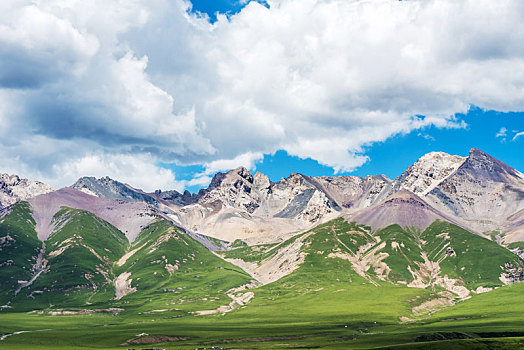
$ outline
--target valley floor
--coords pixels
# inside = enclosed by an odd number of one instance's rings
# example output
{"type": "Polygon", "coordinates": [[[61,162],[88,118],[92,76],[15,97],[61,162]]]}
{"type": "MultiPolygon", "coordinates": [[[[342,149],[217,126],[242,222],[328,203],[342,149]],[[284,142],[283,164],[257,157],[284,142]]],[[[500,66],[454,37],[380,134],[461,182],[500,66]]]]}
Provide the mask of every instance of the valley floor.
{"type": "Polygon", "coordinates": [[[52,316],[33,313],[9,313],[4,310],[0,315],[0,349],[142,349],[156,347],[171,349],[189,349],[218,347],[230,349],[304,349],[391,348],[438,349],[442,348],[487,349],[524,349],[523,295],[524,283],[499,288],[493,292],[477,295],[456,305],[434,313],[422,315],[416,320],[402,322],[400,317],[411,315],[411,305],[414,301],[430,297],[429,292],[423,289],[388,286],[376,287],[370,284],[354,285],[339,281],[322,289],[306,286],[297,290],[290,284],[267,285],[254,290],[256,296],[249,306],[221,315],[179,317],[169,312],[141,314],[132,309],[118,314],[96,313],[88,315],[52,316]]]}

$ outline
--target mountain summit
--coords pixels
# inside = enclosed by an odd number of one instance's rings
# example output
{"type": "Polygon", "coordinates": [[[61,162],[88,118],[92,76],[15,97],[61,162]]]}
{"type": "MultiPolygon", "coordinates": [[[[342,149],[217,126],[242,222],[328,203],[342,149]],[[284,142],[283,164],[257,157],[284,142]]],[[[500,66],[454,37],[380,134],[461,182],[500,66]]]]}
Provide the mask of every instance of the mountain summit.
{"type": "Polygon", "coordinates": [[[240,239],[255,243],[275,242],[285,238],[294,232],[302,231],[340,215],[348,215],[361,218],[372,226],[389,223],[396,219],[402,224],[417,226],[428,226],[434,218],[445,219],[480,234],[487,231],[496,230],[507,232],[506,240],[513,241],[512,232],[519,232],[514,221],[507,218],[524,208],[524,175],[518,171],[480,150],[472,147],[467,158],[442,152],[432,152],[424,155],[393,181],[383,175],[360,177],[353,176],[313,177],[297,173],[293,173],[277,182],[270,181],[266,175],[258,172],[254,175],[243,166],[214,176],[208,187],[195,194],[173,191],[145,193],[130,186],[108,178],[81,178],[72,187],[103,198],[145,202],[163,210],[174,222],[190,231],[229,241],[240,239]],[[395,215],[383,214],[383,219],[378,219],[379,212],[390,210],[394,203],[397,210],[395,215]],[[405,213],[404,219],[400,219],[401,212],[405,213]]]}
{"type": "Polygon", "coordinates": [[[26,179],[21,179],[18,175],[0,174],[0,208],[9,206],[19,201],[24,200],[42,194],[51,192],[54,190],[50,185],[37,181],[33,181],[26,179]]]}

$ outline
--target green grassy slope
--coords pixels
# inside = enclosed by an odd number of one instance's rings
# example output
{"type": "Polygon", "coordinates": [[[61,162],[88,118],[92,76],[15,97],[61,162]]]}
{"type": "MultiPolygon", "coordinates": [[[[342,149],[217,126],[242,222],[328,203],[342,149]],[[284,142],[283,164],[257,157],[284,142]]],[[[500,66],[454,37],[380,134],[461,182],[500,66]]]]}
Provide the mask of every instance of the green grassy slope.
{"type": "MultiPolygon", "coordinates": [[[[221,305],[229,304],[231,300],[225,293],[230,289],[251,282],[251,277],[240,268],[224,261],[212,253],[199,243],[187,235],[180,232],[171,222],[160,220],[145,228],[128,250],[135,251],[121,266],[115,266],[115,275],[130,273],[131,287],[138,290],[121,299],[121,303],[125,304],[127,309],[132,309],[136,311],[147,312],[155,309],[175,315],[201,310],[214,309],[221,305]]],[[[120,304],[115,301],[114,305],[120,304]]]]}
{"type": "MultiPolygon", "coordinates": [[[[440,291],[447,289],[457,297],[465,298],[468,290],[472,291],[479,287],[490,288],[505,285],[501,278],[511,281],[511,270],[521,268],[523,264],[519,257],[494,242],[471,233],[455,225],[446,222],[436,221],[422,232],[418,230],[392,225],[371,234],[369,227],[346,222],[341,218],[314,229],[315,234],[304,241],[305,245],[302,249],[304,253],[317,255],[316,266],[323,266],[322,273],[330,274],[331,269],[339,271],[329,257],[347,261],[350,270],[356,269],[358,274],[368,280],[377,283],[387,282],[412,286],[429,287],[433,290],[440,291]]],[[[296,236],[278,245],[243,246],[221,254],[226,258],[242,259],[247,262],[255,262],[261,265],[296,240],[300,236],[296,236]]]]}
{"type": "Polygon", "coordinates": [[[135,291],[118,300],[110,300],[106,305],[126,309],[118,314],[96,314],[80,316],[53,316],[10,312],[1,314],[0,334],[8,334],[18,331],[35,331],[11,336],[0,344],[6,348],[87,348],[118,349],[160,346],[169,349],[191,349],[215,346],[227,348],[287,349],[292,348],[375,348],[379,347],[422,348],[460,347],[467,348],[520,348],[524,331],[521,321],[524,307],[521,301],[524,284],[505,286],[483,294],[471,294],[471,298],[453,306],[449,304],[432,306],[431,302],[446,298],[450,293],[435,285],[425,288],[407,288],[402,282],[413,282],[413,274],[402,269],[423,270],[427,260],[438,264],[437,275],[458,279],[462,285],[474,290],[478,285],[495,286],[503,284],[498,278],[505,262],[521,264],[514,255],[490,242],[452,225],[436,222],[423,232],[407,230],[395,225],[371,234],[369,228],[337,219],[275,246],[246,247],[240,244],[234,253],[237,258],[245,254],[248,261],[264,262],[301,242],[298,255],[290,255],[289,259],[300,257],[304,260],[293,272],[277,281],[251,290],[255,296],[249,303],[230,312],[199,316],[192,314],[196,310],[210,310],[230,302],[227,290],[250,281],[249,275],[220,259],[167,222],[160,220],[147,227],[127,251],[136,251],[121,266],[113,265],[114,276],[129,273],[130,285],[135,291]],[[471,259],[479,259],[487,252],[495,256],[494,261],[498,266],[484,273],[485,267],[468,264],[471,259]],[[130,338],[157,345],[127,344],[130,338]],[[422,314],[413,311],[426,305],[427,312],[422,314]],[[357,272],[354,266],[361,266],[361,271],[357,272]],[[149,335],[137,337],[141,332],[149,335]]]}
{"type": "Polygon", "coordinates": [[[521,301],[524,284],[506,286],[489,293],[478,295],[420,321],[406,324],[398,322],[397,315],[409,311],[409,300],[415,299],[422,289],[388,286],[379,288],[369,284],[348,286],[335,283],[327,288],[295,297],[285,296],[275,304],[267,298],[280,299],[277,294],[285,291],[284,286],[267,286],[255,291],[258,295],[248,307],[225,315],[172,317],[168,315],[131,314],[123,315],[98,314],[86,316],[50,316],[21,313],[1,314],[0,334],[9,334],[23,330],[32,332],[12,336],[1,342],[0,347],[7,349],[115,349],[164,347],[168,349],[191,349],[215,346],[228,348],[275,349],[307,348],[344,349],[394,348],[427,349],[457,348],[470,349],[522,349],[524,329],[521,316],[524,311],[521,301]],[[160,339],[155,345],[127,345],[126,341],[146,332],[151,339],[160,339]],[[172,342],[163,342],[161,337],[171,336],[172,342]]]}
{"type": "Polygon", "coordinates": [[[440,265],[442,272],[453,278],[460,278],[468,288],[473,290],[479,286],[492,287],[504,285],[499,278],[506,269],[506,265],[516,267],[522,267],[522,263],[517,256],[494,242],[471,233],[461,228],[449,223],[441,221],[436,221],[421,234],[420,238],[426,241],[425,248],[431,261],[441,261],[440,265]]]}
{"type": "Polygon", "coordinates": [[[71,310],[96,309],[117,307],[134,312],[146,312],[157,309],[165,309],[173,315],[183,314],[201,310],[214,309],[232,302],[226,293],[230,289],[251,282],[250,276],[242,270],[216,256],[195,240],[180,231],[170,222],[160,219],[144,229],[131,246],[124,234],[105,221],[86,211],[63,207],[53,218],[55,229],[45,243],[43,270],[30,286],[25,287],[14,299],[14,292],[22,280],[29,280],[34,273],[31,269],[43,244],[37,238],[29,205],[25,203],[18,203],[10,215],[0,221],[0,233],[3,238],[0,273],[2,277],[1,299],[3,304],[10,301],[14,310],[21,311],[44,309],[48,312],[64,309],[71,310]],[[123,286],[128,282],[130,290],[116,298],[115,281],[120,275],[125,275],[123,286]]]}
{"type": "Polygon", "coordinates": [[[21,294],[19,300],[26,308],[40,308],[52,305],[59,307],[80,307],[101,301],[112,297],[113,293],[112,281],[114,277],[112,270],[114,262],[124,253],[128,242],[125,236],[111,225],[88,212],[65,207],[54,215],[55,230],[46,241],[46,249],[47,269],[34,283],[26,293],[41,291],[34,295],[34,300],[24,300],[25,295],[21,294]]]}
{"type": "Polygon", "coordinates": [[[38,240],[35,228],[35,222],[31,215],[30,206],[25,202],[14,204],[10,214],[0,220],[0,305],[3,305],[12,299],[14,293],[20,285],[19,281],[29,281],[33,273],[31,270],[32,265],[36,262],[36,258],[43,244],[38,240]]]}

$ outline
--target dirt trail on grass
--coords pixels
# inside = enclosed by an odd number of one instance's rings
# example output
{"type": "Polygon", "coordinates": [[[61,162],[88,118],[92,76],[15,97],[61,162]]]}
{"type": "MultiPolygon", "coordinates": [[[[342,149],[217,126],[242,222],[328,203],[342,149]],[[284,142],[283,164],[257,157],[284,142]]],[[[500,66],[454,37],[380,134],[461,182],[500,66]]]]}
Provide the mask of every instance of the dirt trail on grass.
{"type": "Polygon", "coordinates": [[[218,314],[224,314],[228,312],[232,311],[248,304],[255,296],[254,292],[243,292],[249,289],[259,286],[259,283],[250,283],[228,290],[226,293],[228,297],[232,299],[232,300],[228,305],[224,305],[212,310],[206,310],[196,311],[192,313],[196,316],[218,314]]]}
{"type": "Polygon", "coordinates": [[[48,270],[48,265],[47,267],[48,260],[44,258],[45,253],[46,249],[45,243],[43,241],[42,246],[39,253],[36,257],[36,262],[31,266],[31,270],[32,274],[30,279],[27,281],[19,281],[19,286],[15,291],[12,299],[8,301],[5,305],[0,306],[0,310],[6,309],[11,307],[10,305],[13,298],[17,296],[20,291],[24,288],[31,286],[40,275],[48,270]]]}
{"type": "Polygon", "coordinates": [[[450,306],[454,305],[454,302],[447,298],[442,297],[442,298],[431,299],[426,301],[419,305],[412,308],[412,313],[417,316],[427,312],[430,315],[436,311],[446,308],[450,306]]]}
{"type": "Polygon", "coordinates": [[[148,242],[146,242],[141,246],[130,251],[125,254],[118,260],[116,264],[119,266],[123,266],[127,261],[130,257],[131,257],[138,251],[144,247],[148,242]]]}
{"type": "Polygon", "coordinates": [[[406,285],[409,287],[423,288],[439,286],[458,296],[462,300],[466,299],[470,297],[470,292],[466,287],[461,285],[463,282],[458,279],[449,278],[447,275],[441,276],[440,262],[444,259],[435,262],[429,260],[426,253],[422,251],[421,256],[424,262],[414,261],[419,266],[419,270],[412,269],[409,265],[408,268],[413,277],[413,281],[406,285]]]}
{"type": "Polygon", "coordinates": [[[5,334],[0,336],[0,341],[4,341],[6,339],[11,336],[16,335],[27,333],[36,332],[49,331],[53,329],[42,329],[40,330],[22,331],[17,331],[9,334],[5,334]]]}

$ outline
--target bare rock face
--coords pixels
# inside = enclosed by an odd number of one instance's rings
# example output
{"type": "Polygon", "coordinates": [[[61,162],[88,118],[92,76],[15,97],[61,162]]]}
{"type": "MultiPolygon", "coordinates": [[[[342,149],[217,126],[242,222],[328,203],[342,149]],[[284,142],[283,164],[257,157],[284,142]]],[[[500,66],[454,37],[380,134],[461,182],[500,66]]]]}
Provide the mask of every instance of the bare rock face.
{"type": "Polygon", "coordinates": [[[9,206],[19,201],[28,199],[36,196],[54,191],[54,190],[50,185],[37,181],[33,181],[26,179],[21,179],[18,175],[0,174],[0,208],[9,206]]]}
{"type": "MultiPolygon", "coordinates": [[[[509,216],[506,221],[506,224],[503,231],[505,231],[504,242],[507,243],[520,242],[524,241],[524,208],[518,212],[509,216]]],[[[521,254],[524,260],[524,249],[521,254]]]]}
{"type": "Polygon", "coordinates": [[[164,203],[167,205],[183,206],[191,204],[196,201],[195,196],[188,191],[187,190],[182,194],[175,190],[165,191],[158,190],[153,193],[149,195],[154,198],[159,202],[164,203]]]}
{"type": "Polygon", "coordinates": [[[207,189],[200,191],[195,197],[195,201],[191,204],[174,210],[171,216],[176,223],[195,232],[230,241],[237,239],[260,243],[271,241],[278,241],[291,234],[308,228],[339,215],[340,207],[318,184],[314,179],[300,174],[293,174],[276,183],[271,182],[267,176],[260,173],[253,175],[245,168],[241,167],[225,173],[217,173],[207,189]]]}
{"type": "Polygon", "coordinates": [[[384,175],[362,177],[351,176],[329,177],[323,176],[314,178],[324,192],[328,193],[331,198],[341,207],[349,209],[362,209],[376,203],[385,198],[387,191],[391,185],[391,180],[384,175]]]}
{"type": "Polygon", "coordinates": [[[266,189],[267,196],[265,200],[264,214],[271,217],[278,218],[289,219],[296,222],[297,227],[305,227],[311,224],[321,222],[327,218],[337,214],[341,209],[334,199],[320,186],[314,178],[295,173],[292,173],[288,178],[284,178],[280,181],[276,183],[272,183],[268,191],[266,189]]]}
{"type": "Polygon", "coordinates": [[[212,205],[218,203],[223,206],[227,206],[244,210],[251,214],[259,207],[260,200],[257,195],[253,190],[254,179],[251,173],[245,167],[240,167],[226,173],[217,173],[213,178],[207,190],[200,192],[198,202],[203,205],[212,205]]]}
{"type": "Polygon", "coordinates": [[[416,194],[424,196],[434,188],[447,177],[453,173],[463,164],[466,159],[465,157],[447,154],[443,152],[431,152],[421,157],[415,164],[411,166],[401,175],[396,179],[392,185],[392,193],[401,190],[407,190],[416,194]]]}
{"type": "Polygon", "coordinates": [[[350,214],[373,226],[380,226],[385,223],[395,223],[403,225],[424,228],[436,219],[446,220],[478,233],[496,229],[507,233],[507,242],[519,240],[523,233],[521,222],[513,215],[524,208],[524,175],[478,149],[472,149],[468,157],[451,155],[441,152],[432,152],[425,155],[393,181],[382,175],[361,177],[351,176],[325,177],[311,177],[296,173],[272,183],[265,174],[258,173],[254,175],[242,167],[223,173],[217,173],[208,187],[197,194],[184,194],[185,198],[183,202],[177,192],[173,196],[178,202],[179,207],[174,209],[173,219],[180,225],[196,232],[227,240],[242,239],[260,242],[279,240],[294,232],[298,232],[338,216],[350,214]]]}
{"type": "Polygon", "coordinates": [[[157,201],[151,196],[126,184],[114,180],[108,177],[97,179],[94,177],[83,177],[78,180],[71,187],[88,194],[102,198],[111,199],[144,202],[153,205],[157,205],[157,201]]]}
{"type": "Polygon", "coordinates": [[[439,183],[425,196],[428,202],[445,213],[461,218],[470,226],[479,231],[486,231],[500,228],[504,226],[507,217],[524,208],[524,175],[500,161],[477,149],[473,148],[465,161],[454,172],[439,183]]]}
{"type": "Polygon", "coordinates": [[[109,178],[81,178],[72,186],[81,191],[101,198],[140,202],[152,205],[161,210],[179,225],[192,232],[227,240],[242,239],[260,243],[280,240],[294,233],[302,231],[340,215],[351,215],[375,226],[387,223],[393,223],[423,228],[436,219],[447,220],[478,233],[493,230],[499,230],[504,233],[506,243],[523,240],[524,226],[521,214],[515,214],[524,209],[524,175],[516,170],[481,151],[473,148],[467,158],[440,152],[432,152],[423,156],[393,181],[383,175],[360,177],[352,176],[314,177],[293,173],[277,182],[273,182],[265,175],[259,172],[252,174],[243,166],[224,173],[216,173],[208,187],[195,194],[171,191],[147,193],[109,178]]]}

